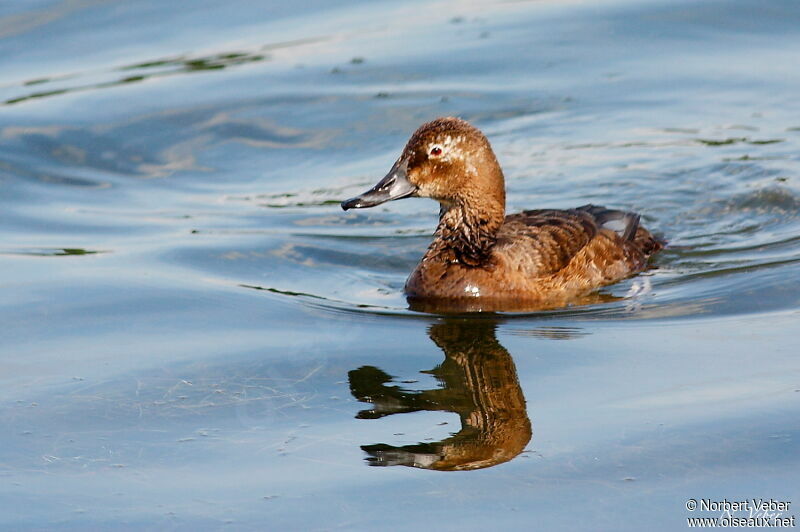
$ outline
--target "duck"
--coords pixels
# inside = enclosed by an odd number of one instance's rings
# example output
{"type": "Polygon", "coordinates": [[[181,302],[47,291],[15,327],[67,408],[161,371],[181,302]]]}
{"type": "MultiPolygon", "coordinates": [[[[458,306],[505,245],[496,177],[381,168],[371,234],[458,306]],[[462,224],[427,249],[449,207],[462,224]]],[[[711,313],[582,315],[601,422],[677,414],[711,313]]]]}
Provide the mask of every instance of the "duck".
{"type": "Polygon", "coordinates": [[[505,215],[506,196],[504,174],[487,137],[469,122],[456,117],[441,117],[421,125],[412,135],[388,173],[373,188],[340,203],[343,210],[369,208],[391,201],[411,197],[430,198],[440,203],[439,221],[431,243],[405,284],[405,297],[427,308],[444,303],[470,310],[500,310],[526,308],[552,308],[570,305],[606,286],[643,271],[652,255],[665,245],[641,225],[639,214],[590,204],[568,209],[538,209],[505,215]]]}

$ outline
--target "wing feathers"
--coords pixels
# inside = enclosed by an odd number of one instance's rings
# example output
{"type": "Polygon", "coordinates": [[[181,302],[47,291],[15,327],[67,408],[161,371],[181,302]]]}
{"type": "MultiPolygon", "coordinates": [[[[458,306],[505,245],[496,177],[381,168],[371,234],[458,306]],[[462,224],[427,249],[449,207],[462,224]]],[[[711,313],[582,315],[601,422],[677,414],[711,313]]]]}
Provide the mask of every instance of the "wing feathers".
{"type": "Polygon", "coordinates": [[[593,240],[601,229],[613,230],[625,241],[634,241],[639,227],[639,215],[629,212],[607,209],[601,206],[586,205],[575,209],[565,210],[531,210],[508,216],[502,230],[501,240],[509,247],[508,253],[513,254],[518,264],[527,264],[537,277],[553,274],[566,267],[577,253],[593,240]]]}

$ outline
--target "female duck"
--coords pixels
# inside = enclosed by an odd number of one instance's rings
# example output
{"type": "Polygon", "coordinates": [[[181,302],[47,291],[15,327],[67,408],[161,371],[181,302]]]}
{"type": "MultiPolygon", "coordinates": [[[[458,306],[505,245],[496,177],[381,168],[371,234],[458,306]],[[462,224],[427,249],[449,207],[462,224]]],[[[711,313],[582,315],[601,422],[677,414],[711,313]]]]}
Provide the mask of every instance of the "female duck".
{"type": "Polygon", "coordinates": [[[542,308],[565,305],[601,286],[616,282],[645,268],[648,257],[663,246],[640,224],[638,214],[589,205],[567,210],[533,210],[505,216],[505,191],[503,174],[488,140],[479,130],[461,119],[449,117],[436,119],[421,126],[411,137],[401,155],[387,175],[370,190],[341,204],[343,209],[372,207],[388,201],[408,197],[429,197],[440,202],[439,223],[432,243],[406,283],[405,290],[411,300],[463,302],[480,302],[479,308],[497,310],[519,308],[520,304],[542,308]]]}

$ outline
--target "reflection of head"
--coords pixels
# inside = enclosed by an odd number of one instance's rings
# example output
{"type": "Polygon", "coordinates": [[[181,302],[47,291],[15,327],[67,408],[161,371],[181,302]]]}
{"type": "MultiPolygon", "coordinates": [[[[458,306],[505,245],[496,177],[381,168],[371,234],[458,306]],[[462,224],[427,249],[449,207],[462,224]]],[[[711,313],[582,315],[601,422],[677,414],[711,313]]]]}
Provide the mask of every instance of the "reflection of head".
{"type": "Polygon", "coordinates": [[[401,446],[378,444],[361,447],[371,456],[367,459],[371,465],[403,465],[436,470],[468,470],[488,467],[511,460],[523,450],[531,438],[531,425],[526,413],[525,402],[512,358],[495,338],[495,321],[483,319],[451,320],[431,326],[429,336],[445,353],[444,363],[430,371],[442,385],[440,389],[415,391],[387,385],[392,377],[377,368],[363,367],[350,372],[350,384],[353,395],[360,400],[373,403],[373,409],[361,412],[358,417],[365,418],[423,410],[456,412],[460,416],[462,428],[458,433],[440,442],[401,446]]]}

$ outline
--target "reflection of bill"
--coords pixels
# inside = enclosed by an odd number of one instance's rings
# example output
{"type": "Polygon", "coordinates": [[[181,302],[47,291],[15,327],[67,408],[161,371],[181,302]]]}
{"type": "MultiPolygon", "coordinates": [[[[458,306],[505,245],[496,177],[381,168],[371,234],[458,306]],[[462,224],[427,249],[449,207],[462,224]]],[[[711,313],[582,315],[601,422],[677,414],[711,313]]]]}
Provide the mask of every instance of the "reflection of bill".
{"type": "Polygon", "coordinates": [[[435,470],[470,470],[488,467],[511,460],[523,451],[531,437],[531,424],[526,411],[524,397],[518,381],[512,357],[497,340],[495,334],[496,323],[492,320],[453,320],[431,326],[429,336],[446,353],[444,362],[429,372],[443,384],[440,389],[416,391],[389,384],[393,377],[376,367],[365,366],[349,372],[350,392],[359,400],[373,404],[372,409],[361,411],[356,417],[362,419],[373,419],[393,414],[423,410],[455,412],[460,416],[462,429],[443,441],[401,446],[378,444],[361,446],[369,455],[366,461],[375,466],[402,465],[435,470]]]}

